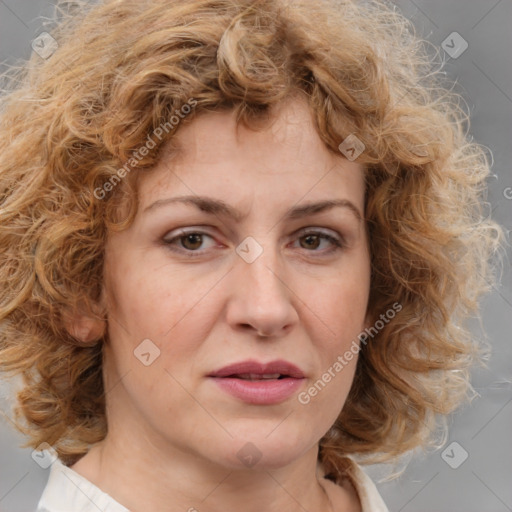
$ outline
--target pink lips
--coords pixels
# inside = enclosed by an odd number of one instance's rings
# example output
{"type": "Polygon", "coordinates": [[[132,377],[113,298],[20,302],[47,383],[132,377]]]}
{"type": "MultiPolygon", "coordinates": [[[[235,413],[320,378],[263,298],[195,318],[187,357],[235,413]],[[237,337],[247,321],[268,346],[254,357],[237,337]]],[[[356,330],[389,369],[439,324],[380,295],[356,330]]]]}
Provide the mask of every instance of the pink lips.
{"type": "Polygon", "coordinates": [[[227,366],[209,375],[224,391],[247,403],[262,405],[268,405],[280,403],[290,397],[302,384],[304,377],[303,372],[296,366],[283,360],[277,360],[264,364],[249,360],[227,366]]]}

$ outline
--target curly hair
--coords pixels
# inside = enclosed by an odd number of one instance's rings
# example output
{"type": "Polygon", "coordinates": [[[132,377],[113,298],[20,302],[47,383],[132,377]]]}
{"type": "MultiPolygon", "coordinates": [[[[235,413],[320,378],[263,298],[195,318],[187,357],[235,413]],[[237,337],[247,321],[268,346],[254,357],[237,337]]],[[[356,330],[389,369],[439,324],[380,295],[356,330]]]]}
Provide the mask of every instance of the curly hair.
{"type": "Polygon", "coordinates": [[[449,89],[426,42],[417,36],[410,21],[383,1],[328,0],[108,0],[95,4],[76,3],[73,12],[60,8],[61,18],[52,32],[58,47],[46,60],[34,53],[21,69],[8,76],[11,89],[0,99],[0,283],[0,369],[7,374],[23,376],[15,410],[16,425],[28,438],[27,447],[49,442],[67,465],[76,461],[107,434],[105,392],[102,377],[102,347],[109,342],[107,331],[92,345],[82,343],[66,330],[66,315],[80,310],[108,321],[108,311],[98,307],[103,284],[104,248],[108,231],[128,228],[138,210],[138,180],[161,159],[165,146],[172,155],[174,134],[203,111],[235,110],[237,122],[254,129],[269,116],[273,106],[295,93],[305,95],[317,130],[328,149],[340,156],[339,145],[352,133],[365,145],[356,161],[364,166],[366,186],[365,213],[371,252],[371,286],[368,311],[375,320],[397,301],[403,309],[361,349],[350,394],[335,424],[320,441],[319,457],[329,470],[340,472],[345,454],[355,455],[364,463],[391,461],[413,448],[430,444],[439,419],[452,411],[470,396],[470,367],[482,360],[484,340],[476,340],[465,323],[480,312],[479,299],[493,284],[504,236],[502,228],[486,215],[486,179],[491,169],[485,150],[468,136],[469,119],[460,103],[461,95],[449,89]],[[155,141],[155,149],[137,152],[155,131],[193,97],[195,105],[191,112],[155,141]]]}

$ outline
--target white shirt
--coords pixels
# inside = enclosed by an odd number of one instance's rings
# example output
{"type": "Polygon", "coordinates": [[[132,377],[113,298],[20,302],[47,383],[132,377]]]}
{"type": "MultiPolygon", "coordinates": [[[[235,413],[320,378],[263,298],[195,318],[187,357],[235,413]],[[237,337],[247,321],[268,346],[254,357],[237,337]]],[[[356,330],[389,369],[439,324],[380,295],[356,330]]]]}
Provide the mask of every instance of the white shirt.
{"type": "MultiPolygon", "coordinates": [[[[130,511],[96,486],[79,474],[65,465],[58,458],[51,466],[49,478],[38,505],[37,512],[130,512],[130,511]]],[[[389,512],[373,482],[357,463],[350,459],[352,463],[348,475],[358,494],[361,502],[362,512],[389,512]]]]}

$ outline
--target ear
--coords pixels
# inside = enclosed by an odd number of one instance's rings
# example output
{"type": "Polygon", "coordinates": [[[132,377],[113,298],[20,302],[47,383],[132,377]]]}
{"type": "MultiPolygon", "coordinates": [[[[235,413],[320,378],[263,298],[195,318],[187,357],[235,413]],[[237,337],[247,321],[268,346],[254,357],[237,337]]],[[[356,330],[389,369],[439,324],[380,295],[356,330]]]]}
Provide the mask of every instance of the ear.
{"type": "Polygon", "coordinates": [[[85,308],[79,308],[73,311],[69,310],[64,310],[63,315],[64,325],[68,333],[75,339],[84,344],[93,344],[99,340],[105,333],[107,324],[102,313],[103,296],[100,304],[93,306],[94,311],[87,313],[85,308]]]}

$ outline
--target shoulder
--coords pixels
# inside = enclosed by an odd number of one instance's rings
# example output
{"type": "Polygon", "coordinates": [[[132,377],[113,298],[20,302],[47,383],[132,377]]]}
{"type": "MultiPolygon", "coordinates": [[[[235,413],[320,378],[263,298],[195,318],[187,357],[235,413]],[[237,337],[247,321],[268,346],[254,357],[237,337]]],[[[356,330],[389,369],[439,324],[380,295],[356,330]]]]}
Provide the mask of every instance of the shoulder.
{"type": "Polygon", "coordinates": [[[343,462],[343,473],[335,482],[328,479],[324,479],[326,491],[330,493],[331,501],[336,504],[338,510],[348,510],[352,512],[389,512],[373,481],[353,459],[346,457],[343,462]]]}
{"type": "Polygon", "coordinates": [[[111,512],[130,512],[111,497],[78,473],[66,466],[58,459],[51,466],[49,477],[45,488],[38,504],[37,512],[69,512],[71,509],[74,512],[96,512],[100,510],[111,512]]]}
{"type": "Polygon", "coordinates": [[[323,484],[331,502],[335,506],[335,510],[341,510],[349,512],[366,512],[363,508],[357,491],[349,479],[343,478],[337,484],[328,479],[324,479],[323,484]]]}

